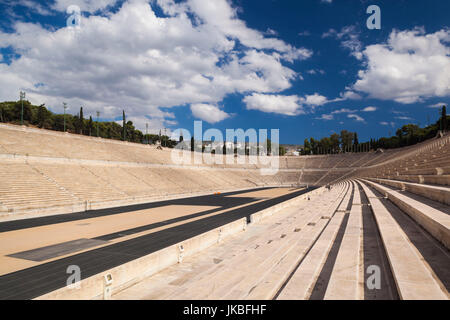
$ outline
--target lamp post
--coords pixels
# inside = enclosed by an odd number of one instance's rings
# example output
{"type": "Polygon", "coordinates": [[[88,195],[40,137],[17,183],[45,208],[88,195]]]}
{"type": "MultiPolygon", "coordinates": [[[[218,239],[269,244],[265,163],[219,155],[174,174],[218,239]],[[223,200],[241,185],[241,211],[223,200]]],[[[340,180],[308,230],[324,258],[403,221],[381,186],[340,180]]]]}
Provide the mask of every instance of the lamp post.
{"type": "Polygon", "coordinates": [[[63,102],[64,114],[64,132],[66,132],[66,110],[68,107],[67,108],[67,103],[63,102]]]}
{"type": "Polygon", "coordinates": [[[25,92],[21,91],[20,90],[20,94],[21,106],[22,106],[21,111],[21,125],[23,125],[23,112],[24,114],[23,100],[24,100],[26,95],[25,92]]]}
{"type": "MultiPolygon", "coordinates": [[[[167,147],[167,142],[166,138],[163,139],[165,139],[164,142],[164,146],[167,147]]],[[[164,137],[167,137],[166,136],[166,128],[164,128],[164,137]]]]}
{"type": "Polygon", "coordinates": [[[98,111],[96,111],[97,119],[97,137],[99,137],[99,120],[100,112],[98,111]]]}

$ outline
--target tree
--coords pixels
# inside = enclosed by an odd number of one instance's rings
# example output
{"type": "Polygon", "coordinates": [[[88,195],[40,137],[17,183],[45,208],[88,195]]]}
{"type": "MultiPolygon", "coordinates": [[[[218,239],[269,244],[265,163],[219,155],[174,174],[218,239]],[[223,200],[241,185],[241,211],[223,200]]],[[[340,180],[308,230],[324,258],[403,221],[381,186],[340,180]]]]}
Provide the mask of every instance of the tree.
{"type": "Polygon", "coordinates": [[[359,143],[357,134],[355,131],[353,139],[353,144],[356,151],[356,152],[358,151],[358,147],[359,143]]]}
{"type": "Polygon", "coordinates": [[[44,127],[44,123],[46,122],[48,115],[49,117],[48,111],[45,106],[45,104],[43,104],[38,107],[37,118],[37,123],[40,128],[44,127]]]}
{"type": "Polygon", "coordinates": [[[313,154],[318,154],[318,141],[311,137],[310,140],[310,147],[313,154]]]}
{"type": "Polygon", "coordinates": [[[125,112],[123,109],[123,126],[122,124],[123,130],[123,135],[122,140],[125,141],[126,139],[126,119],[125,112]]]}
{"type": "Polygon", "coordinates": [[[79,127],[80,125],[80,134],[83,134],[84,126],[84,120],[83,111],[83,107],[81,107],[80,110],[80,117],[79,119],[80,123],[79,127]]]}
{"type": "Polygon", "coordinates": [[[195,148],[195,140],[193,136],[191,138],[191,151],[194,152],[195,148]]]}
{"type": "Polygon", "coordinates": [[[446,108],[445,104],[442,108],[441,116],[442,122],[441,120],[442,124],[441,130],[446,131],[447,129],[447,117],[446,108]]]}
{"type": "Polygon", "coordinates": [[[332,153],[338,153],[339,151],[339,138],[340,138],[338,134],[334,133],[330,136],[330,141],[331,145],[332,153]]]}
{"type": "Polygon", "coordinates": [[[267,139],[266,142],[266,148],[268,156],[270,153],[271,155],[272,149],[272,144],[270,139],[267,139]]]}
{"type": "Polygon", "coordinates": [[[327,154],[331,148],[331,139],[329,137],[325,137],[321,139],[319,143],[320,153],[323,154],[327,154]]]}
{"type": "MultiPolygon", "coordinates": [[[[32,118],[31,103],[27,100],[25,101],[23,101],[23,117],[24,121],[26,121],[31,122],[32,118]]],[[[18,120],[20,120],[22,109],[22,103],[20,100],[15,103],[14,118],[18,120]]]]}
{"type": "Polygon", "coordinates": [[[343,151],[346,152],[350,150],[352,145],[353,139],[354,136],[352,132],[348,132],[347,130],[342,130],[340,135],[342,148],[343,151]]]}
{"type": "Polygon", "coordinates": [[[88,124],[89,134],[90,137],[92,135],[93,123],[92,116],[90,116],[88,124]]]}
{"type": "Polygon", "coordinates": [[[311,147],[310,143],[308,139],[306,139],[304,140],[303,153],[305,155],[307,155],[311,153],[311,147]]]}

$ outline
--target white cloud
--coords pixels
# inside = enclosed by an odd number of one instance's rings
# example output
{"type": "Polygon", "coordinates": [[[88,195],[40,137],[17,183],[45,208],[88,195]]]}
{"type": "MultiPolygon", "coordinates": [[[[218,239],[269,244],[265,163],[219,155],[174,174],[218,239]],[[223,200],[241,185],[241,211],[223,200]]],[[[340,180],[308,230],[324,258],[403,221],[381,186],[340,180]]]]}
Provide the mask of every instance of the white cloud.
{"type": "Polygon", "coordinates": [[[365,122],[364,118],[361,117],[355,114],[348,114],[347,116],[348,118],[352,118],[356,120],[355,121],[361,122],[365,122]]]}
{"type": "Polygon", "coordinates": [[[377,110],[377,107],[371,106],[367,106],[369,107],[366,107],[360,111],[367,112],[373,112],[377,110]]]}
{"type": "Polygon", "coordinates": [[[391,125],[389,126],[393,127],[395,126],[395,123],[393,122],[389,122],[383,121],[379,123],[382,125],[387,126],[391,125]]]}
{"type": "Polygon", "coordinates": [[[278,35],[278,32],[270,28],[267,28],[266,32],[263,34],[268,35],[274,35],[272,36],[278,35]]]}
{"type": "Polygon", "coordinates": [[[356,110],[354,110],[346,108],[342,108],[331,112],[331,114],[349,113],[354,113],[358,111],[356,110]]]}
{"type": "Polygon", "coordinates": [[[359,32],[357,31],[355,26],[344,26],[339,32],[332,28],[326,32],[322,34],[322,38],[326,38],[331,37],[337,39],[341,41],[341,46],[349,50],[353,56],[359,60],[363,59],[362,48],[362,44],[359,38],[359,32]]]}
{"type": "Polygon", "coordinates": [[[27,8],[43,16],[49,16],[53,14],[53,12],[42,5],[39,2],[30,0],[15,0],[17,1],[12,1],[8,4],[11,6],[22,6],[27,8]]]}
{"type": "Polygon", "coordinates": [[[305,113],[301,104],[301,98],[295,95],[289,96],[277,95],[273,95],[259,94],[255,93],[242,99],[245,104],[248,110],[259,110],[265,112],[282,114],[291,116],[305,113]]]}
{"type": "Polygon", "coordinates": [[[309,74],[315,75],[315,74],[319,73],[323,75],[324,73],[325,75],[325,71],[321,69],[316,69],[318,70],[312,69],[310,70],[305,71],[309,74]]]}
{"type": "Polygon", "coordinates": [[[326,97],[321,95],[317,93],[312,94],[314,95],[306,95],[305,98],[300,98],[300,101],[305,104],[307,105],[316,106],[320,106],[330,102],[326,97]]]}
{"type": "MultiPolygon", "coordinates": [[[[102,115],[120,113],[124,107],[130,117],[160,119],[168,125],[170,116],[159,108],[196,104],[217,105],[227,94],[240,93],[277,93],[290,88],[292,81],[300,76],[284,64],[291,61],[306,59],[312,55],[312,51],[302,48],[297,48],[274,37],[266,37],[263,32],[248,28],[237,16],[236,10],[225,0],[208,1],[192,0],[176,3],[172,0],[155,0],[151,2],[152,6],[159,5],[167,17],[157,17],[151,6],[144,0],[129,0],[116,12],[100,16],[82,17],[80,29],[65,27],[55,30],[47,30],[39,24],[15,22],[13,33],[0,32],[0,48],[11,46],[20,56],[9,65],[0,62],[0,96],[6,100],[16,100],[19,90],[25,90],[30,101],[36,104],[44,103],[54,110],[61,112],[63,100],[76,110],[83,105],[87,114],[100,110],[102,115]],[[238,42],[245,47],[235,46],[238,42]]],[[[73,1],[69,3],[79,5],[83,11],[96,12],[114,4],[116,0],[88,1],[73,1]]],[[[55,1],[55,9],[65,11],[68,1],[55,1]]]]}
{"type": "Polygon", "coordinates": [[[74,5],[78,6],[82,12],[88,12],[93,13],[99,10],[103,10],[110,6],[112,6],[118,2],[118,0],[55,0],[55,2],[52,6],[53,9],[61,12],[65,12],[69,6],[74,5]]]}
{"type": "Polygon", "coordinates": [[[358,72],[359,78],[353,86],[354,90],[367,93],[370,97],[385,100],[393,100],[397,102],[406,104],[413,103],[432,97],[442,97],[450,95],[450,49],[447,44],[450,40],[450,29],[443,30],[430,34],[425,34],[424,29],[415,29],[411,31],[404,31],[400,32],[395,30],[391,33],[387,43],[368,46],[363,52],[367,62],[367,68],[358,72]]]}
{"type": "MultiPolygon", "coordinates": [[[[176,125],[178,122],[170,120],[165,120],[161,118],[156,118],[136,117],[127,117],[127,121],[132,121],[134,126],[145,134],[146,130],[146,124],[148,124],[148,134],[158,134],[160,129],[164,135],[164,130],[166,127],[166,134],[170,136],[171,131],[166,125],[176,125]]],[[[123,124],[121,120],[116,122],[121,125],[123,124]]]]}
{"type": "Polygon", "coordinates": [[[321,120],[329,121],[334,119],[334,116],[331,114],[322,114],[320,118],[316,118],[316,119],[321,120]]]}
{"type": "Polygon", "coordinates": [[[405,116],[399,116],[394,118],[397,118],[395,119],[404,120],[415,120],[413,118],[405,116]]]}
{"type": "Polygon", "coordinates": [[[348,88],[346,88],[346,91],[340,94],[340,98],[336,99],[337,101],[348,100],[358,100],[363,98],[358,94],[348,88]]]}
{"type": "Polygon", "coordinates": [[[243,100],[248,110],[259,110],[265,112],[282,114],[292,116],[306,113],[312,111],[315,107],[323,105],[330,102],[326,97],[316,93],[302,97],[295,95],[286,96],[284,95],[277,95],[253,93],[252,95],[246,96],[243,100]]]}
{"type": "Polygon", "coordinates": [[[449,104],[442,102],[439,103],[427,106],[429,108],[442,108],[445,104],[445,106],[449,106],[447,105],[449,104]]]}
{"type": "Polygon", "coordinates": [[[221,110],[217,107],[213,105],[205,104],[192,104],[191,107],[192,114],[197,118],[198,118],[212,124],[213,123],[219,122],[229,117],[229,115],[225,112],[221,110]]]}
{"type": "MultiPolygon", "coordinates": [[[[315,118],[317,119],[326,120],[330,120],[334,119],[334,115],[336,114],[340,114],[345,113],[353,114],[359,110],[355,110],[346,108],[342,108],[340,109],[335,110],[328,114],[324,114],[320,117],[322,118],[315,118]]],[[[358,118],[363,119],[356,115],[353,115],[353,117],[355,116],[358,118]]]]}

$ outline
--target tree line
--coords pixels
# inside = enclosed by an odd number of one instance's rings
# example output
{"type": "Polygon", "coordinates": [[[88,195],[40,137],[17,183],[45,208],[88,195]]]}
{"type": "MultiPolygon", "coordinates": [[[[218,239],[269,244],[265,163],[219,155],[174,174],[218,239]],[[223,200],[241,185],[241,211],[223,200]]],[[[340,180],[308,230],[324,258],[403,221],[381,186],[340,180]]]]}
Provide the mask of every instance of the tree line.
{"type": "Polygon", "coordinates": [[[439,131],[445,131],[450,130],[450,117],[446,113],[446,105],[441,108],[441,117],[435,123],[422,128],[414,124],[410,124],[404,125],[396,131],[396,136],[384,137],[363,142],[359,142],[357,133],[345,130],[341,130],[340,134],[334,133],[328,137],[325,137],[319,140],[312,138],[304,140],[304,145],[301,154],[304,155],[331,154],[351,152],[367,152],[379,149],[389,149],[403,147],[415,144],[426,140],[435,137],[439,131]]]}
{"type": "MultiPolygon", "coordinates": [[[[155,134],[143,134],[140,130],[136,129],[132,121],[126,121],[125,110],[123,113],[123,120],[121,125],[113,121],[99,121],[93,120],[92,116],[85,118],[82,106],[76,115],[68,114],[56,114],[52,112],[43,104],[39,106],[33,105],[28,101],[23,100],[23,124],[50,130],[61,131],[89,136],[96,136],[108,139],[121,140],[138,143],[144,143],[153,144],[159,140],[163,146],[172,147],[177,143],[169,138],[167,135],[155,134]]],[[[14,101],[10,102],[0,102],[0,122],[6,122],[20,125],[22,121],[22,101],[14,101]]]]}
{"type": "MultiPolygon", "coordinates": [[[[165,147],[173,148],[182,138],[177,141],[171,140],[167,135],[157,134],[145,134],[135,128],[132,121],[126,121],[125,110],[123,116],[122,126],[115,121],[94,121],[91,115],[85,119],[82,106],[76,115],[68,114],[56,114],[52,112],[43,104],[39,106],[33,105],[27,100],[21,101],[0,102],[0,122],[6,122],[16,124],[22,124],[22,102],[23,104],[23,125],[30,125],[50,130],[61,131],[89,136],[96,136],[109,139],[121,140],[138,143],[154,144],[158,141],[165,147]]],[[[328,137],[317,140],[312,137],[304,140],[304,144],[301,155],[333,154],[345,152],[365,152],[373,150],[398,148],[415,144],[426,140],[435,137],[438,132],[449,130],[450,117],[446,115],[446,105],[441,108],[441,117],[435,123],[422,128],[414,124],[407,124],[398,129],[395,136],[369,140],[365,142],[359,142],[357,133],[343,130],[339,134],[334,133],[328,137]]],[[[286,151],[283,146],[279,146],[279,154],[284,155],[286,151]]],[[[265,142],[269,153],[271,148],[270,140],[265,142]]],[[[193,138],[190,144],[191,150],[195,149],[193,138]]],[[[224,154],[229,152],[224,145],[224,154]]],[[[230,153],[236,153],[238,151],[233,149],[230,153]]],[[[247,146],[244,153],[248,153],[247,146]]],[[[201,152],[205,151],[204,145],[201,152]]]]}

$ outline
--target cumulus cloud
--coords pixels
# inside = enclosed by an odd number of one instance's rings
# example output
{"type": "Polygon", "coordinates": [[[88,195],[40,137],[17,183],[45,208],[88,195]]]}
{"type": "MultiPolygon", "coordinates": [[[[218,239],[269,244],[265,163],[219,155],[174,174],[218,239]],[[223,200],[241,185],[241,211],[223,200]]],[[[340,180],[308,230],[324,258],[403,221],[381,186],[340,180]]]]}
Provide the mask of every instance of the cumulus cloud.
{"type": "Polygon", "coordinates": [[[36,1],[28,0],[14,0],[7,3],[12,7],[19,6],[27,7],[26,8],[31,10],[40,15],[45,16],[49,16],[54,14],[52,11],[44,7],[43,5],[36,1]]]}
{"type": "Polygon", "coordinates": [[[216,106],[207,104],[192,104],[191,107],[192,114],[197,118],[198,118],[212,124],[215,123],[219,122],[227,118],[229,118],[229,115],[225,112],[221,110],[216,106]]]}
{"type": "Polygon", "coordinates": [[[356,91],[367,93],[370,97],[385,100],[393,100],[400,103],[407,104],[418,102],[431,97],[442,97],[450,95],[450,48],[448,44],[450,40],[450,29],[441,30],[431,34],[426,34],[424,30],[418,28],[408,31],[393,31],[386,44],[369,45],[363,52],[364,56],[367,60],[367,68],[358,72],[359,78],[353,86],[356,91]]]}
{"type": "Polygon", "coordinates": [[[330,102],[326,97],[316,93],[302,97],[295,95],[286,96],[284,95],[277,95],[252,93],[252,95],[246,96],[243,100],[248,110],[259,110],[265,112],[282,114],[292,116],[306,113],[315,107],[323,105],[330,102]]]}
{"type": "Polygon", "coordinates": [[[307,95],[303,98],[300,98],[301,102],[307,105],[314,106],[320,106],[330,102],[332,102],[325,97],[317,93],[312,94],[314,95],[307,95]]]}
{"type": "Polygon", "coordinates": [[[337,100],[341,100],[339,101],[346,100],[358,100],[363,98],[360,95],[353,91],[348,88],[345,89],[347,90],[340,94],[340,98],[336,99],[337,100]]]}
{"type": "Polygon", "coordinates": [[[377,110],[377,107],[371,106],[367,106],[369,107],[365,107],[365,108],[361,110],[364,112],[373,112],[377,110]]]}
{"type": "MultiPolygon", "coordinates": [[[[313,52],[307,49],[294,47],[277,38],[247,27],[244,21],[238,18],[236,10],[225,0],[208,1],[190,0],[181,3],[170,0],[154,0],[149,3],[143,0],[130,0],[123,3],[117,11],[101,15],[92,14],[81,18],[81,28],[63,27],[56,30],[49,30],[38,24],[17,22],[13,25],[14,33],[0,32],[0,48],[11,47],[20,57],[13,60],[10,64],[0,63],[0,96],[4,99],[16,100],[19,90],[25,90],[30,101],[37,104],[44,103],[60,112],[63,100],[75,109],[83,105],[86,114],[95,114],[96,109],[106,115],[106,107],[112,113],[125,109],[130,117],[166,119],[168,114],[160,108],[197,104],[217,105],[227,94],[240,93],[278,93],[291,87],[291,82],[300,76],[284,64],[309,58],[313,52]],[[165,17],[157,16],[153,7],[159,6],[165,17]]],[[[113,0],[91,1],[73,1],[69,3],[79,5],[82,11],[94,12],[108,8],[117,2],[113,0]]],[[[67,3],[62,0],[55,2],[55,10],[65,11],[67,3]]]]}
{"type": "Polygon", "coordinates": [[[81,11],[93,13],[99,10],[102,10],[114,5],[119,1],[117,0],[56,0],[52,6],[53,9],[61,12],[65,12],[69,6],[74,5],[78,6],[81,11]]]}
{"type": "Polygon", "coordinates": [[[261,94],[253,93],[253,94],[244,98],[243,101],[245,103],[248,110],[259,110],[264,112],[273,113],[277,113],[291,116],[305,113],[302,107],[299,96],[293,95],[289,96],[277,95],[273,95],[261,94]]]}

